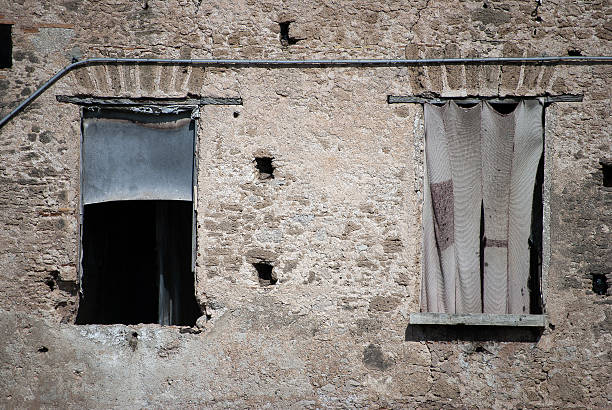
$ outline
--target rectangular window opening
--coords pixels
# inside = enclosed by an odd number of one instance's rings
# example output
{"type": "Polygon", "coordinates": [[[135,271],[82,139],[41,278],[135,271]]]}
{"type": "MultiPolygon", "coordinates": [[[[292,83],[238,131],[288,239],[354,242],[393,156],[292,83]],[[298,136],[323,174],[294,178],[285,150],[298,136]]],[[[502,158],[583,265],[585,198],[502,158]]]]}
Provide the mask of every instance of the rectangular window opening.
{"type": "Polygon", "coordinates": [[[76,324],[126,324],[151,323],[193,326],[200,313],[195,297],[194,276],[191,267],[192,216],[193,203],[189,201],[175,201],[144,200],[140,201],[114,201],[85,205],[83,217],[83,269],[82,292],[76,324]]]}
{"type": "Polygon", "coordinates": [[[506,315],[510,316],[541,315],[543,311],[541,282],[542,272],[544,154],[543,105],[536,100],[524,100],[517,104],[496,104],[482,102],[468,106],[451,102],[438,106],[425,104],[425,140],[426,168],[423,213],[424,235],[424,269],[421,306],[422,312],[437,314],[466,315],[506,315]]]}
{"type": "Polygon", "coordinates": [[[82,131],[82,160],[81,185],[82,205],[80,294],[76,324],[123,324],[154,323],[164,325],[193,326],[201,313],[195,295],[194,259],[195,251],[195,232],[194,175],[196,171],[195,150],[195,123],[188,112],[173,114],[146,114],[117,109],[86,109],[83,114],[82,131]]]}
{"type": "Polygon", "coordinates": [[[0,68],[8,68],[12,67],[12,26],[9,24],[0,24],[0,68]]]}

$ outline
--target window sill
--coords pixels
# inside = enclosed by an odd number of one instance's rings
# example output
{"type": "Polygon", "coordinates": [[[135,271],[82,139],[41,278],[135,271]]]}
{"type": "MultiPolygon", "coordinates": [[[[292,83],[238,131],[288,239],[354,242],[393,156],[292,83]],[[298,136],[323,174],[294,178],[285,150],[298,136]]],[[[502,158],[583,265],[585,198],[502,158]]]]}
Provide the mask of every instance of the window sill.
{"type": "Polygon", "coordinates": [[[526,315],[514,314],[450,314],[440,313],[420,312],[418,313],[410,313],[410,325],[447,325],[454,326],[458,325],[475,326],[492,326],[544,328],[547,324],[547,317],[543,314],[530,314],[526,315]]]}

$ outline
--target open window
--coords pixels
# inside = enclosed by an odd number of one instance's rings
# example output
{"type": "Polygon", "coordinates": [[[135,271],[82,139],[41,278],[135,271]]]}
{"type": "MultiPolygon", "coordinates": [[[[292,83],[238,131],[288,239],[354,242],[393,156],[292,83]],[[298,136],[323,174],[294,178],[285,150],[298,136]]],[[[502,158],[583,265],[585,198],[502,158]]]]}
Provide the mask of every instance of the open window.
{"type": "Polygon", "coordinates": [[[195,297],[194,280],[195,231],[194,226],[195,121],[190,117],[190,112],[154,115],[110,109],[84,109],[82,125],[82,166],[81,285],[77,324],[122,324],[155,323],[166,325],[194,325],[200,313],[195,297]]]}
{"type": "Polygon", "coordinates": [[[485,101],[465,107],[451,101],[442,105],[424,104],[425,122],[425,163],[423,217],[423,273],[421,295],[421,311],[434,314],[427,319],[423,314],[411,316],[411,323],[453,324],[452,316],[461,317],[457,323],[466,324],[499,324],[512,325],[511,321],[498,317],[504,314],[525,325],[542,326],[543,320],[524,317],[542,314],[541,280],[542,262],[542,203],[544,136],[543,127],[543,104],[536,99],[521,101],[517,104],[496,106],[485,101]]]}
{"type": "Polygon", "coordinates": [[[0,69],[12,67],[12,25],[8,24],[0,24],[0,69]]]}

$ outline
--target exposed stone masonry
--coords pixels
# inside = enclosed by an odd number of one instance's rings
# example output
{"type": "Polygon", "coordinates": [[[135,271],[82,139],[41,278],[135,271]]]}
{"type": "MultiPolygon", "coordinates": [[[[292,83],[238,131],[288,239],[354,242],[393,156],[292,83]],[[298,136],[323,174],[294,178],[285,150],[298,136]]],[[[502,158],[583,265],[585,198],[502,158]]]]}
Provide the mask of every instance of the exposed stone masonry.
{"type": "MultiPolygon", "coordinates": [[[[0,131],[0,290],[2,334],[0,342],[0,403],[6,407],[147,407],[164,406],[313,408],[318,407],[488,407],[610,407],[612,403],[612,298],[592,292],[592,274],[610,275],[610,187],[603,187],[600,158],[610,157],[610,66],[601,64],[523,65],[417,65],[399,68],[210,68],[163,65],[101,65],[78,69],[48,91],[0,131]],[[519,341],[508,328],[487,339],[463,337],[420,340],[409,331],[408,315],[419,310],[423,109],[417,104],[386,104],[386,95],[457,96],[530,96],[580,93],[583,103],[554,103],[546,109],[547,166],[550,194],[550,265],[544,290],[549,325],[540,336],[519,341]],[[198,123],[198,244],[196,296],[205,313],[194,330],[156,326],[74,326],[78,290],[80,110],[76,105],[56,102],[55,95],[80,95],[103,97],[242,97],[244,106],[202,106],[198,123]],[[261,179],[253,161],[257,157],[273,157],[274,178],[261,179]],[[253,263],[273,264],[274,286],[262,286],[253,263]]],[[[607,2],[469,1],[452,0],[319,2],[153,0],[133,2],[0,0],[0,24],[13,24],[13,68],[0,70],[0,115],[4,115],[72,59],[95,57],[231,58],[401,58],[612,54],[611,6],[607,2]],[[282,22],[290,22],[286,45],[280,33],[282,22]]]]}

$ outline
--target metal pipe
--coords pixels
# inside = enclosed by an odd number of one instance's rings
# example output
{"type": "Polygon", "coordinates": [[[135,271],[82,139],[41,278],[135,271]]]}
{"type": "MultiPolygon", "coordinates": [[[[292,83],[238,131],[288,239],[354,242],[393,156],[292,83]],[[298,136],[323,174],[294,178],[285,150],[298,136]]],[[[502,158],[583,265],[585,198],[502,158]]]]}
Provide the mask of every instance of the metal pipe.
{"type": "Polygon", "coordinates": [[[36,90],[5,117],[0,122],[0,129],[9,121],[30,104],[57,81],[74,69],[92,65],[111,64],[148,64],[181,65],[236,68],[253,67],[265,68],[342,67],[396,67],[420,65],[495,64],[577,64],[586,63],[595,64],[599,63],[608,64],[612,63],[612,56],[549,56],[547,57],[494,57],[472,58],[439,58],[417,59],[336,59],[288,60],[226,59],[161,59],[139,58],[92,58],[72,63],[62,69],[36,90]]]}

